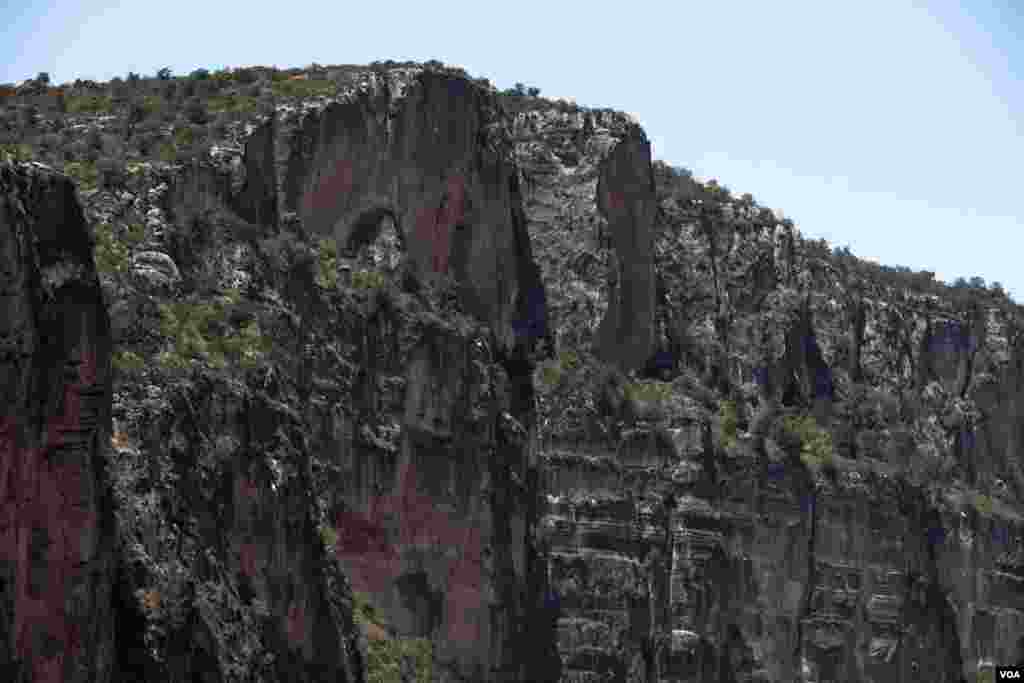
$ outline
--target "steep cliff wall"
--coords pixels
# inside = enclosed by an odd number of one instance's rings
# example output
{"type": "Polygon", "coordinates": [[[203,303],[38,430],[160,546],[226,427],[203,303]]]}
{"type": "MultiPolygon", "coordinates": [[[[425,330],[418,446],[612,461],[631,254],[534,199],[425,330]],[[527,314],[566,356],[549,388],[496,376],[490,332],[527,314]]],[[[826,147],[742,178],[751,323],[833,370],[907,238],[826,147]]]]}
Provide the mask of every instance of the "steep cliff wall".
{"type": "Polygon", "coordinates": [[[815,244],[753,202],[652,163],[647,137],[628,116],[521,97],[503,99],[482,84],[445,71],[406,68],[353,71],[353,88],[336,98],[294,102],[245,125],[241,143],[184,167],[150,163],[135,171],[133,190],[81,192],[87,229],[68,180],[30,165],[0,168],[6,350],[0,484],[0,664],[20,680],[362,681],[369,675],[421,681],[960,681],[986,665],[1024,658],[1024,478],[1019,453],[1023,315],[1006,301],[973,301],[899,285],[815,244]]]}

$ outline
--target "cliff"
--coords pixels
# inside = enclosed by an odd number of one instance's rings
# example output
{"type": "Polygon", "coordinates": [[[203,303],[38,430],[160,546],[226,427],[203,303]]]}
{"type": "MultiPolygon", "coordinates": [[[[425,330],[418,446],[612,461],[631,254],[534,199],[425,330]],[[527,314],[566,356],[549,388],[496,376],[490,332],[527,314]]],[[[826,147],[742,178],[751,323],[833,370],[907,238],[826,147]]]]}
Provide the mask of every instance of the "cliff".
{"type": "Polygon", "coordinates": [[[138,163],[123,184],[90,191],[35,163],[1,166],[5,424],[0,434],[0,665],[18,680],[415,681],[957,681],[1024,657],[1024,477],[1018,452],[1022,312],[1005,298],[947,288],[925,277],[880,269],[811,241],[752,201],[653,161],[645,133],[626,115],[504,94],[455,70],[411,66],[350,70],[335,96],[298,97],[232,126],[210,154],[185,164],[138,163]]]}

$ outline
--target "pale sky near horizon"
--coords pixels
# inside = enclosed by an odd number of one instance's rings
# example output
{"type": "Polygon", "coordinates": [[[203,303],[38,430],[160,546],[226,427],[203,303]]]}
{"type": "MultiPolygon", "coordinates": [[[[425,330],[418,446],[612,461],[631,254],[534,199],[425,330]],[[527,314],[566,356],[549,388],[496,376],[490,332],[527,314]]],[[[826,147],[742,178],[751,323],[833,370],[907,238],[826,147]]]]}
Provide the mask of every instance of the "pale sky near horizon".
{"type": "Polygon", "coordinates": [[[782,210],[807,237],[820,238],[882,263],[932,271],[945,282],[976,276],[1002,283],[1015,300],[1024,302],[1024,276],[1017,257],[1024,244],[1024,209],[1018,199],[1024,148],[1024,0],[994,0],[963,5],[948,1],[866,0],[857,3],[776,1],[634,2],[607,10],[599,3],[520,1],[506,4],[393,2],[384,6],[295,0],[280,6],[187,0],[174,3],[85,1],[73,3],[27,1],[0,11],[0,82],[19,82],[47,70],[55,84],[81,78],[105,80],[134,71],[149,75],[167,65],[178,75],[200,68],[252,65],[364,64],[375,60],[438,59],[505,88],[519,82],[541,88],[542,95],[573,97],[580,105],[621,109],[637,116],[652,142],[655,158],[692,170],[699,179],[716,178],[736,194],[750,192],[761,205],[782,210]]]}

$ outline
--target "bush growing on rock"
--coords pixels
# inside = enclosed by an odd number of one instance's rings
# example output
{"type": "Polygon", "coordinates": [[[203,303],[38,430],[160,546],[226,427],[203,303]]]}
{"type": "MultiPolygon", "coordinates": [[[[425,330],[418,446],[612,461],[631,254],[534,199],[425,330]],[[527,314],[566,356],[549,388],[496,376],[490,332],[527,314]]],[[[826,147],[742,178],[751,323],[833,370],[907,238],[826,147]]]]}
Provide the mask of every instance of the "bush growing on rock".
{"type": "Polygon", "coordinates": [[[227,306],[224,302],[195,304],[189,303],[160,304],[161,322],[161,331],[171,342],[170,348],[160,353],[157,360],[163,368],[180,369],[188,367],[195,361],[204,361],[217,368],[223,368],[232,360],[244,367],[254,367],[271,349],[272,341],[261,333],[257,320],[247,321],[237,333],[227,325],[229,298],[227,306]]]}
{"type": "Polygon", "coordinates": [[[34,152],[30,146],[25,144],[4,144],[0,146],[0,159],[5,159],[14,161],[23,162],[32,160],[35,156],[34,152]]]}
{"type": "Polygon", "coordinates": [[[625,388],[626,396],[629,400],[635,401],[659,403],[671,399],[671,384],[657,381],[648,381],[646,382],[634,382],[627,384],[625,388]]]}
{"type": "Polygon", "coordinates": [[[317,269],[316,282],[319,287],[326,289],[332,289],[336,286],[338,281],[337,268],[337,242],[332,238],[324,238],[318,241],[317,256],[317,269]]]}
{"type": "Polygon", "coordinates": [[[192,97],[187,102],[185,106],[184,113],[186,120],[190,123],[200,125],[206,124],[209,120],[210,116],[205,103],[199,97],[192,97]]]}
{"type": "Polygon", "coordinates": [[[398,683],[404,681],[411,683],[430,683],[433,679],[433,655],[431,641],[426,638],[392,638],[366,595],[359,592],[354,592],[353,616],[356,624],[363,628],[367,634],[368,646],[366,669],[366,683],[398,683]]]}
{"type": "Polygon", "coordinates": [[[98,172],[94,163],[86,159],[86,160],[70,162],[64,164],[64,173],[67,175],[82,189],[88,190],[96,187],[98,180],[98,172]]]}
{"type": "Polygon", "coordinates": [[[737,441],[738,423],[738,414],[735,402],[728,400],[724,400],[721,405],[719,415],[721,434],[721,446],[725,448],[729,448],[734,447],[737,441]]]}
{"type": "Polygon", "coordinates": [[[125,163],[123,159],[116,159],[107,157],[99,160],[96,165],[98,186],[103,189],[111,190],[123,187],[127,177],[126,168],[125,163]]]}
{"type": "Polygon", "coordinates": [[[136,372],[145,366],[145,361],[137,354],[129,350],[122,350],[114,353],[112,357],[113,366],[120,372],[125,373],[136,372]]]}
{"type": "Polygon", "coordinates": [[[820,427],[814,417],[809,415],[800,416],[785,416],[782,424],[784,432],[799,443],[801,460],[808,468],[815,469],[834,467],[834,451],[831,434],[820,427]]]}
{"type": "Polygon", "coordinates": [[[366,290],[373,289],[381,289],[386,283],[386,279],[383,274],[370,270],[360,270],[352,273],[352,284],[354,288],[366,290]]]}

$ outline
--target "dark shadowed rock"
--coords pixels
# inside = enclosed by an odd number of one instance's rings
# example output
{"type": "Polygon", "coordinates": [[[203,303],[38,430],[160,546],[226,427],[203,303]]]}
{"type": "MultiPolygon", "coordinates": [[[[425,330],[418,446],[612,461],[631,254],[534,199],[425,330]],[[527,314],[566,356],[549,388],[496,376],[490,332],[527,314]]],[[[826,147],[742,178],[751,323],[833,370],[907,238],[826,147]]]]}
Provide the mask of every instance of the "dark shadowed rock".
{"type": "Polygon", "coordinates": [[[598,209],[608,222],[607,231],[615,257],[610,286],[608,309],[601,324],[600,352],[603,359],[626,370],[639,370],[653,354],[655,286],[653,259],[654,224],[656,209],[654,181],[651,166],[650,144],[641,130],[637,127],[618,143],[602,164],[597,189],[598,209]]]}

